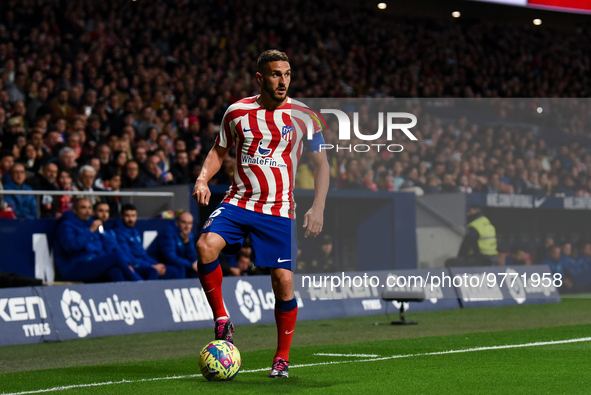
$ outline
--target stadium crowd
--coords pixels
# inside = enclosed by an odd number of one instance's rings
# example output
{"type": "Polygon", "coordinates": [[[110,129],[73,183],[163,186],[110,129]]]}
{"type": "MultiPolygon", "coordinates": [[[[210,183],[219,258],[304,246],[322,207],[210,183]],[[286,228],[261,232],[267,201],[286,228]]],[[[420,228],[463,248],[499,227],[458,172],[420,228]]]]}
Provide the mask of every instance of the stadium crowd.
{"type": "MultiPolygon", "coordinates": [[[[180,1],[129,2],[125,1],[6,0],[0,4],[0,187],[9,190],[44,190],[65,191],[63,196],[42,195],[39,213],[33,196],[13,195],[0,196],[0,217],[59,217],[75,208],[76,191],[117,190],[124,188],[194,183],[205,156],[213,145],[225,109],[236,100],[256,93],[259,89],[254,76],[257,56],[263,49],[278,48],[288,53],[293,70],[290,96],[346,98],[421,97],[509,98],[516,97],[586,97],[590,94],[591,36],[587,30],[571,33],[482,22],[397,18],[363,10],[352,10],[324,2],[294,1],[280,5],[269,1],[180,1]]],[[[579,102],[581,109],[560,132],[568,143],[550,145],[536,133],[478,124],[464,116],[450,121],[425,114],[419,120],[418,141],[405,145],[402,153],[371,152],[361,156],[348,152],[329,152],[333,188],[415,192],[419,193],[476,192],[569,196],[591,196],[591,149],[583,144],[568,141],[568,136],[588,136],[589,109],[579,102]]],[[[211,183],[229,184],[236,159],[230,155],[211,183]]],[[[295,187],[312,188],[313,176],[304,155],[295,187]]],[[[90,196],[89,204],[107,203],[111,217],[121,216],[119,199],[90,196]]],[[[334,130],[326,130],[326,141],[335,141],[334,130]]]]}
{"type": "MultiPolygon", "coordinates": [[[[110,1],[12,0],[0,4],[0,170],[5,189],[103,190],[194,182],[204,157],[214,143],[220,121],[227,106],[239,98],[253,94],[258,88],[253,73],[259,51],[275,46],[288,52],[294,72],[290,92],[293,97],[416,97],[449,96],[457,97],[586,96],[589,84],[588,34],[575,35],[525,27],[506,30],[483,22],[464,25],[447,21],[399,19],[385,27],[386,17],[371,12],[332,8],[338,12],[324,13],[330,5],[296,0],[280,8],[270,2],[195,2],[175,1],[145,2],[110,1]],[[23,166],[27,180],[19,182],[23,166]],[[280,12],[292,18],[274,18],[280,12]],[[318,24],[321,13],[328,20],[318,24]],[[11,171],[14,162],[22,164],[11,171]],[[435,52],[421,49],[441,48],[435,52]]],[[[591,183],[587,176],[591,155],[577,143],[552,148],[532,134],[501,129],[479,127],[464,118],[445,124],[436,117],[422,121],[418,144],[409,144],[402,153],[358,159],[350,155],[330,155],[334,187],[393,191],[411,188],[428,193],[451,192],[485,192],[578,195],[590,195],[591,183]]],[[[72,207],[72,193],[57,199],[44,195],[40,216],[54,218],[72,207]]],[[[7,197],[17,217],[34,217],[30,197],[7,197]]],[[[213,183],[229,184],[235,159],[229,158],[213,183]]],[[[310,188],[311,174],[305,162],[300,168],[299,187],[310,188]]],[[[118,201],[109,201],[113,215],[117,213],[118,201]]],[[[572,134],[584,133],[584,127],[572,126],[572,134]]]]}

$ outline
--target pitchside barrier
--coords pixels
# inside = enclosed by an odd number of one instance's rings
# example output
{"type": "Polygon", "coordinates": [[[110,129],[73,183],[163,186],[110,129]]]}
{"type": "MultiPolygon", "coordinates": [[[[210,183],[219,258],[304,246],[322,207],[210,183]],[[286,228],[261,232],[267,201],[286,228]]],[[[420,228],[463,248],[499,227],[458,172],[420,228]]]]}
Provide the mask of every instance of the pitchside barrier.
{"type": "MultiPolygon", "coordinates": [[[[213,316],[198,280],[163,280],[157,281],[28,287],[0,290],[0,345],[11,345],[128,334],[207,328],[212,328],[213,316]]],[[[490,267],[419,270],[354,272],[308,275],[296,273],[295,280],[299,320],[312,320],[382,314],[387,311],[395,314],[400,306],[397,302],[384,302],[380,296],[384,290],[404,292],[423,289],[426,299],[421,303],[411,303],[404,309],[411,312],[452,309],[468,306],[487,306],[558,302],[561,298],[553,285],[536,290],[531,283],[523,283],[523,274],[528,282],[534,275],[545,278],[552,274],[546,265],[523,267],[490,267]],[[480,285],[487,290],[469,293],[454,280],[454,276],[462,277],[465,273],[476,278],[485,278],[491,282],[480,285]]],[[[226,306],[235,325],[244,325],[274,322],[274,297],[269,278],[265,276],[224,278],[223,285],[226,306]]]]}

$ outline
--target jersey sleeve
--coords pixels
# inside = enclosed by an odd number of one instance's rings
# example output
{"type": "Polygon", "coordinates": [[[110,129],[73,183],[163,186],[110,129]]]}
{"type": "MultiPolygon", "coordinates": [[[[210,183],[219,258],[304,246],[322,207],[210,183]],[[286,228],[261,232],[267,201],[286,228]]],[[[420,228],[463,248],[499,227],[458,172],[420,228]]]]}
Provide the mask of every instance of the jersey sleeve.
{"type": "Polygon", "coordinates": [[[216,139],[216,144],[223,148],[229,148],[233,145],[234,141],[233,134],[233,126],[230,121],[231,117],[229,116],[231,105],[226,111],[223,117],[216,139]]]}
{"type": "Polygon", "coordinates": [[[304,139],[304,143],[306,150],[312,153],[316,153],[320,152],[322,147],[325,143],[322,133],[322,119],[320,115],[312,111],[308,112],[307,111],[307,115],[312,122],[313,132],[311,140],[306,134],[304,139]]]}

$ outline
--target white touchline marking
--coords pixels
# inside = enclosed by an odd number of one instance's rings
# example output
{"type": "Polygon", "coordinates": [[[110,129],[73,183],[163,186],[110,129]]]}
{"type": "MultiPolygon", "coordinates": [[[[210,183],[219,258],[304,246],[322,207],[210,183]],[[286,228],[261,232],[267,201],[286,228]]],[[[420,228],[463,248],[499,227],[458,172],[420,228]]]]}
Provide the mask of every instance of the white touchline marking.
{"type": "MultiPolygon", "coordinates": [[[[294,365],[289,365],[290,369],[296,368],[343,364],[350,363],[371,362],[394,359],[460,353],[493,350],[516,348],[563,344],[591,341],[591,337],[580,338],[554,341],[539,342],[520,344],[496,346],[480,347],[464,349],[425,353],[413,354],[396,355],[385,357],[357,360],[334,361],[294,365]]],[[[1,395],[21,395],[43,393],[79,388],[104,386],[116,384],[135,383],[189,378],[202,377],[201,373],[192,375],[174,376],[146,379],[112,381],[106,382],[63,386],[47,389],[10,393],[2,393],[1,395]]],[[[265,368],[240,371],[240,374],[245,373],[251,373],[269,371],[270,367],[265,368]]]]}
{"type": "Polygon", "coordinates": [[[344,354],[324,353],[316,353],[313,355],[320,356],[325,356],[344,357],[379,357],[379,355],[375,354],[344,354]]]}

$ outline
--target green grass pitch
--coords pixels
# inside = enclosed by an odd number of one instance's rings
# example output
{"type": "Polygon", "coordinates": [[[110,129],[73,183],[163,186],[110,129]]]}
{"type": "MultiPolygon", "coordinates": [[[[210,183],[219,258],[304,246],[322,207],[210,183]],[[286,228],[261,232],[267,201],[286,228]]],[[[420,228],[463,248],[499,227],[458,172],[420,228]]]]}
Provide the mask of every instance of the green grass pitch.
{"type": "Polygon", "coordinates": [[[198,374],[197,353],[212,337],[212,330],[201,330],[77,340],[67,342],[4,347],[0,348],[0,393],[109,394],[207,394],[216,391],[233,394],[360,394],[365,393],[404,394],[591,394],[591,297],[565,299],[557,304],[455,310],[407,314],[408,318],[418,320],[420,325],[403,327],[384,325],[395,316],[376,316],[318,321],[298,322],[291,354],[290,379],[273,380],[266,377],[274,350],[275,325],[246,326],[237,328],[234,339],[242,355],[242,371],[232,382],[208,382],[198,374]],[[347,354],[342,356],[317,354],[347,354]]]}

